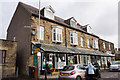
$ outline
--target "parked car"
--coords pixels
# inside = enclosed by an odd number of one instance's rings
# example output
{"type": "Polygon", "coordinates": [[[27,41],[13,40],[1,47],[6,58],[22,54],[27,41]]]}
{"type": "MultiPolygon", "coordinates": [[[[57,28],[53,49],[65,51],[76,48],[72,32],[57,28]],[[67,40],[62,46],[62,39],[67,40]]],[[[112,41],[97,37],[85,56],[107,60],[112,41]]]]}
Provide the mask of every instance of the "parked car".
{"type": "Polygon", "coordinates": [[[81,80],[85,79],[85,77],[86,71],[85,66],[84,66],[81,64],[73,64],[69,66],[65,66],[62,70],[61,72],[60,70],[59,76],[59,80],[67,79],[68,80],[81,80]]]}
{"type": "Polygon", "coordinates": [[[113,61],[113,62],[110,66],[109,70],[112,71],[120,71],[120,61],[113,61]]]}

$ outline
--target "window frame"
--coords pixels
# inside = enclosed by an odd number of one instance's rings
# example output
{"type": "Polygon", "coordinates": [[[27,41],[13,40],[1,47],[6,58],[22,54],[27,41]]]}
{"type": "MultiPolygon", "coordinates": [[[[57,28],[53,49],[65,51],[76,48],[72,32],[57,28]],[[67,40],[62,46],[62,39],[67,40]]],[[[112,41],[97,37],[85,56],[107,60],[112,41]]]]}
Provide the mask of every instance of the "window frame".
{"type": "Polygon", "coordinates": [[[94,49],[98,49],[99,48],[98,43],[98,39],[97,38],[93,38],[93,44],[92,44],[94,49]]]}
{"type": "Polygon", "coordinates": [[[98,43],[98,39],[95,39],[95,48],[98,49],[99,48],[98,43]]]}
{"type": "Polygon", "coordinates": [[[87,38],[87,47],[90,48],[90,40],[91,39],[87,38]]]}
{"type": "Polygon", "coordinates": [[[103,42],[103,48],[106,49],[106,44],[107,43],[103,42]]]}
{"type": "Polygon", "coordinates": [[[53,19],[54,21],[54,13],[49,9],[45,9],[45,15],[44,13],[45,17],[46,17],[50,19],[53,19]]]}
{"type": "Polygon", "coordinates": [[[73,45],[78,45],[78,33],[74,31],[70,31],[70,44],[73,45]],[[71,35],[72,33],[72,37],[71,35]],[[72,39],[73,40],[71,40],[71,39],[72,39]],[[72,44],[71,42],[72,41],[72,44]]]}
{"type": "Polygon", "coordinates": [[[81,47],[84,47],[84,39],[81,35],[80,39],[81,43],[81,47]]]}
{"type": "Polygon", "coordinates": [[[44,40],[44,33],[45,31],[43,26],[38,26],[37,29],[37,39],[40,40],[44,40]]]}
{"type": "Polygon", "coordinates": [[[6,52],[8,51],[4,50],[0,50],[0,52],[2,59],[0,60],[2,60],[0,64],[5,64],[6,60],[6,52]],[[1,52],[2,52],[2,53],[1,54],[1,52]],[[4,52],[4,53],[3,54],[3,52],[4,52]]]}
{"type": "Polygon", "coordinates": [[[77,26],[76,22],[72,21],[70,22],[71,26],[72,27],[76,27],[77,26]]]}
{"type": "Polygon", "coordinates": [[[111,50],[111,44],[109,42],[109,50],[111,50]]]}
{"type": "Polygon", "coordinates": [[[62,35],[63,30],[62,29],[64,28],[56,26],[52,26],[52,40],[53,42],[57,42],[62,43],[63,42],[62,35]],[[54,36],[54,34],[55,34],[55,35],[54,36]]]}

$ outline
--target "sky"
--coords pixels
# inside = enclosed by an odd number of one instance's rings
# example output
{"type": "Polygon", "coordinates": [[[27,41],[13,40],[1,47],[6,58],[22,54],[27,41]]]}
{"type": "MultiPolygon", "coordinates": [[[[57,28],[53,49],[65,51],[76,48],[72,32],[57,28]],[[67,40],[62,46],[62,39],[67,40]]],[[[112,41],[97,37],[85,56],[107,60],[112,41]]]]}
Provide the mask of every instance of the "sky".
{"type": "MultiPolygon", "coordinates": [[[[92,28],[92,32],[97,35],[101,38],[103,39],[111,42],[114,43],[116,49],[117,46],[118,48],[118,4],[119,0],[40,0],[41,4],[41,9],[46,6],[51,5],[52,7],[55,11],[55,15],[60,17],[64,19],[67,19],[71,17],[74,17],[77,21],[79,23],[82,25],[84,25],[89,24],[92,28]]],[[[0,39],[6,39],[7,29],[9,25],[13,15],[15,11],[19,1],[20,1],[38,8],[39,6],[39,0],[1,0],[0,3],[0,17],[1,15],[0,22],[0,39]]]]}

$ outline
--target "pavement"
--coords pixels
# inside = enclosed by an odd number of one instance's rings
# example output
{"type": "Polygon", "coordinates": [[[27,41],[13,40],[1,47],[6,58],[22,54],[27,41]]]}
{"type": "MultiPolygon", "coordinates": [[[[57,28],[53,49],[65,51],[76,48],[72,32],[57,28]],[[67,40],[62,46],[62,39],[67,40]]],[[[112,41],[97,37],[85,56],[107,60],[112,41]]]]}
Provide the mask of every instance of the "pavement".
{"type": "MultiPolygon", "coordinates": [[[[23,78],[19,77],[17,78],[15,77],[3,79],[1,80],[45,80],[45,75],[41,75],[40,74],[39,79],[32,78],[26,77],[23,78]]],[[[55,75],[48,74],[47,76],[47,80],[58,80],[58,74],[53,74],[55,75]]],[[[101,72],[102,72],[105,73],[103,72],[108,72],[109,69],[107,69],[101,68],[101,72]]]]}

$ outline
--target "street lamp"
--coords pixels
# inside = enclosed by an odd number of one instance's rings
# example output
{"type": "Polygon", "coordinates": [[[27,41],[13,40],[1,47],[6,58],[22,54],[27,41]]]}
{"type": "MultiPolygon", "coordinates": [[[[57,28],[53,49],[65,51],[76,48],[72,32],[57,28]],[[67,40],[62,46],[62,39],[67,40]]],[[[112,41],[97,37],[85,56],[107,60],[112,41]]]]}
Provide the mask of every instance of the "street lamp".
{"type": "Polygon", "coordinates": [[[46,58],[47,60],[47,53],[44,53],[45,65],[45,80],[47,80],[47,71],[46,66],[47,62],[46,58]]]}
{"type": "Polygon", "coordinates": [[[38,79],[40,72],[40,62],[41,52],[37,52],[38,62],[37,70],[38,68],[37,73],[37,79],[38,79]]]}

